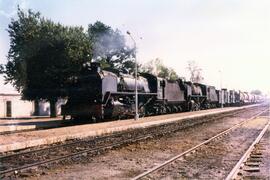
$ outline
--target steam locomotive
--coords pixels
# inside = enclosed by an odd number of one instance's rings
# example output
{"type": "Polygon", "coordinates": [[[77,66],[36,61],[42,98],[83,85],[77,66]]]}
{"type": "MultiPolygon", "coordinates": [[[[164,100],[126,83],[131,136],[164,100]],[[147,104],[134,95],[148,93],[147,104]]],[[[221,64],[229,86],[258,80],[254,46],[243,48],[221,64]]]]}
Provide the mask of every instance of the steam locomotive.
{"type": "MultiPolygon", "coordinates": [[[[70,83],[69,94],[67,103],[61,107],[61,112],[64,117],[70,115],[72,119],[93,119],[98,120],[119,119],[133,117],[135,113],[135,78],[131,75],[111,71],[101,70],[99,64],[100,63],[92,63],[90,68],[85,71],[81,76],[73,78],[70,83]]],[[[158,77],[148,73],[141,73],[138,77],[137,81],[138,101],[138,111],[140,116],[145,116],[172,113],[187,111],[194,111],[224,106],[236,106],[244,104],[255,103],[259,101],[260,97],[239,91],[223,89],[217,90],[214,86],[210,86],[198,83],[193,83],[180,79],[173,81],[158,77]]]]}

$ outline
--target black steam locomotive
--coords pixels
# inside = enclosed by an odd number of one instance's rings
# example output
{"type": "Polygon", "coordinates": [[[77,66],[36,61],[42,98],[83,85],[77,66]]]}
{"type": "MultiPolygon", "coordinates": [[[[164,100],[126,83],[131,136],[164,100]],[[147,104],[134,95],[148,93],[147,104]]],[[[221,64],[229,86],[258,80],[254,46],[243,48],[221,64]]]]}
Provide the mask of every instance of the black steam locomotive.
{"type": "MultiPolygon", "coordinates": [[[[71,81],[69,91],[69,96],[66,104],[62,106],[61,112],[64,117],[69,115],[74,119],[94,119],[99,120],[116,119],[120,119],[134,116],[135,106],[135,79],[133,76],[110,71],[101,70],[98,63],[92,63],[90,68],[83,73],[80,77],[73,78],[71,81]]],[[[226,106],[234,106],[257,101],[256,97],[252,97],[247,93],[239,92],[232,90],[228,91],[227,89],[217,90],[215,87],[197,83],[187,82],[180,79],[173,81],[165,79],[146,73],[141,73],[138,77],[137,81],[138,99],[138,109],[140,116],[145,116],[180,112],[185,111],[194,111],[218,107],[222,104],[226,106]]]]}

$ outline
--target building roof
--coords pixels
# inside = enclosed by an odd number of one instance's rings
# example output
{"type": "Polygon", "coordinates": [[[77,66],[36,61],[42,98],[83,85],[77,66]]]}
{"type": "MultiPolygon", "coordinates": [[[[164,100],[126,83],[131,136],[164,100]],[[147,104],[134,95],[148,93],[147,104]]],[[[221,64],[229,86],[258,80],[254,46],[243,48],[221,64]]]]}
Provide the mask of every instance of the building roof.
{"type": "Polygon", "coordinates": [[[21,96],[18,92],[17,94],[15,93],[8,93],[10,94],[6,93],[0,93],[0,96],[21,96]]]}

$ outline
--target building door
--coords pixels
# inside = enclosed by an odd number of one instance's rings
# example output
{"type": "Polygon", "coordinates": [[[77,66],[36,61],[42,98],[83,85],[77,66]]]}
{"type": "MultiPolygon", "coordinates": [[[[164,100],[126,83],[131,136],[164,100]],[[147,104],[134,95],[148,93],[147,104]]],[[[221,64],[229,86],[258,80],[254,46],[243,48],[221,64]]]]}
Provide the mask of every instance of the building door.
{"type": "Polygon", "coordinates": [[[11,104],[12,106],[11,101],[6,101],[6,117],[12,117],[12,107],[11,104]]]}
{"type": "Polygon", "coordinates": [[[39,102],[40,101],[36,100],[34,102],[34,114],[32,115],[37,116],[39,116],[40,115],[39,110],[39,102]]]}

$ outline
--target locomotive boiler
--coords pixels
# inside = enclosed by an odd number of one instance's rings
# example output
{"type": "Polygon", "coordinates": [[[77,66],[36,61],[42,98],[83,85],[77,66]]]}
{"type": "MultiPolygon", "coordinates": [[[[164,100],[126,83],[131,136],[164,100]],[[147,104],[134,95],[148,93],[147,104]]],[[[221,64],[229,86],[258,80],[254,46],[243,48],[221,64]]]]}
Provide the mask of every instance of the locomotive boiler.
{"type": "MultiPolygon", "coordinates": [[[[135,79],[130,75],[118,75],[112,72],[106,71],[101,71],[97,62],[91,65],[91,69],[87,69],[84,74],[72,81],[70,86],[68,100],[66,104],[62,106],[62,115],[66,116],[69,115],[74,119],[103,119],[114,118],[124,116],[132,115],[135,103],[134,104],[135,88],[135,79]]],[[[153,97],[157,93],[151,93],[148,83],[147,79],[141,76],[139,76],[137,81],[137,85],[139,101],[139,110],[143,111],[143,106],[150,102],[153,97]]],[[[140,114],[144,114],[141,111],[140,114]]]]}

